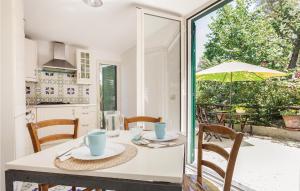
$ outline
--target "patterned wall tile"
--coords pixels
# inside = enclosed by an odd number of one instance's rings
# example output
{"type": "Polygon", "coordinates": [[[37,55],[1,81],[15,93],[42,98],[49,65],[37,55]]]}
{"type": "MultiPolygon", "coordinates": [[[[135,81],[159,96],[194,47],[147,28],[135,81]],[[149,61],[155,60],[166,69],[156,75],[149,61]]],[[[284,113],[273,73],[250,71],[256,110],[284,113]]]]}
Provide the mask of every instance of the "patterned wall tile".
{"type": "Polygon", "coordinates": [[[77,84],[76,74],[62,73],[50,72],[38,71],[38,83],[26,82],[26,101],[30,104],[36,104],[40,102],[67,102],[76,104],[77,103],[82,104],[89,103],[89,85],[85,85],[77,84]]]}

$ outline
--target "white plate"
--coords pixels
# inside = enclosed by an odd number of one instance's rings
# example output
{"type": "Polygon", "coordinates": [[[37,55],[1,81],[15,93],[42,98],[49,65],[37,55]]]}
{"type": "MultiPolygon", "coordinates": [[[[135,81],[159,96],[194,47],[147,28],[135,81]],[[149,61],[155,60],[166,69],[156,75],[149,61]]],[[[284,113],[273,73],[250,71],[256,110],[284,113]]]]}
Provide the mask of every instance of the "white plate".
{"type": "Polygon", "coordinates": [[[151,141],[163,142],[164,141],[169,141],[177,139],[179,136],[178,134],[174,133],[166,132],[166,134],[164,138],[162,139],[157,139],[157,138],[155,134],[155,132],[149,132],[145,134],[144,133],[143,138],[144,138],[151,141]]]}
{"type": "Polygon", "coordinates": [[[118,155],[125,151],[125,147],[123,145],[115,143],[107,143],[104,154],[99,156],[92,156],[88,147],[84,146],[81,147],[72,151],[71,156],[76,159],[83,160],[97,160],[107,158],[118,155]]]}

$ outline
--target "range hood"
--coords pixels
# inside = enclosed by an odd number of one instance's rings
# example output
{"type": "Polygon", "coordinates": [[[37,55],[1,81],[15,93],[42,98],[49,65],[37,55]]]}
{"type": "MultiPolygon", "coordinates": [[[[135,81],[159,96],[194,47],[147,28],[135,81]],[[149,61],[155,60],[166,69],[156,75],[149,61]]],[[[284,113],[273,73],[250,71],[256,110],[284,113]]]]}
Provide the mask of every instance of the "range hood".
{"type": "Polygon", "coordinates": [[[63,72],[67,72],[67,73],[71,72],[75,72],[77,70],[76,67],[71,64],[67,61],[66,62],[65,49],[65,44],[60,42],[54,42],[53,53],[53,59],[43,65],[42,68],[45,71],[63,72]]]}

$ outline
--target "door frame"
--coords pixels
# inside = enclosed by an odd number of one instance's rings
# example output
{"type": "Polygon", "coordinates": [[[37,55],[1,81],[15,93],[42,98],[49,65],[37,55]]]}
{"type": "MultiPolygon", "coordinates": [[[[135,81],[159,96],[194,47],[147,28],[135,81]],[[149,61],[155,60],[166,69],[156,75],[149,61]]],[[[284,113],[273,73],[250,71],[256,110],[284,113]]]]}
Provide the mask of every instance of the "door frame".
{"type": "Polygon", "coordinates": [[[100,77],[101,65],[113,65],[117,67],[117,77],[116,75],[117,81],[117,89],[116,93],[117,97],[117,111],[120,111],[121,109],[121,70],[120,63],[119,61],[103,60],[98,60],[96,64],[96,98],[97,116],[97,124],[99,128],[101,124],[102,114],[102,109],[100,106],[101,101],[100,90],[100,77]]]}
{"type": "MultiPolygon", "coordinates": [[[[194,49],[192,41],[192,30],[194,30],[193,22],[198,19],[214,11],[228,3],[233,0],[214,0],[207,3],[202,7],[196,10],[192,13],[185,17],[186,27],[186,37],[185,35],[186,42],[186,60],[187,72],[186,76],[187,88],[187,116],[188,121],[187,122],[187,134],[192,133],[195,135],[195,132],[190,132],[193,124],[195,125],[195,107],[193,98],[195,98],[195,83],[193,84],[195,80],[195,76],[191,75],[195,72],[195,58],[193,58],[194,54],[192,51],[194,49]]],[[[203,174],[205,178],[212,180],[219,185],[222,186],[223,180],[211,171],[205,169],[203,174]]],[[[194,173],[198,172],[195,166],[189,163],[189,157],[194,157],[188,153],[186,156],[186,171],[194,173]]],[[[246,187],[233,180],[232,183],[232,190],[246,190],[250,189],[246,187]]],[[[190,151],[187,149],[192,149],[188,146],[186,151],[190,151]]],[[[190,145],[189,140],[187,146],[190,145]]]]}

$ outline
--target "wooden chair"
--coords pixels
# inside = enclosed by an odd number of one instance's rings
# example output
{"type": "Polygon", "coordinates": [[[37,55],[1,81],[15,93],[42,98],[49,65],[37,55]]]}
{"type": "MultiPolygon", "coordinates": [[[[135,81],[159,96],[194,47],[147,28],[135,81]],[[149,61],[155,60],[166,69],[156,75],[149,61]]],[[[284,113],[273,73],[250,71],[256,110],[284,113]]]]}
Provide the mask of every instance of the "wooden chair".
{"type": "Polygon", "coordinates": [[[124,128],[125,130],[129,130],[129,123],[144,122],[153,122],[151,123],[161,122],[162,120],[162,118],[160,117],[156,118],[147,116],[135,116],[137,117],[125,118],[124,119],[124,128]]]}
{"type": "MultiPolygon", "coordinates": [[[[34,152],[36,153],[41,151],[41,145],[45,143],[59,140],[68,139],[75,139],[78,137],[79,119],[72,120],[68,119],[55,119],[51,120],[48,120],[42,121],[35,123],[28,123],[27,125],[30,135],[33,146],[34,152]],[[48,127],[52,126],[56,126],[57,125],[70,125],[74,126],[74,130],[72,134],[56,134],[50,135],[40,138],[38,136],[38,131],[39,129],[48,127]]],[[[56,186],[56,185],[43,184],[39,184],[39,191],[48,191],[49,188],[56,186]]],[[[76,191],[76,187],[72,185],[72,191],[76,191]]],[[[89,188],[87,188],[83,191],[90,191],[93,189],[89,188]]]]}
{"type": "Polygon", "coordinates": [[[231,191],[231,185],[235,164],[238,153],[243,137],[243,133],[237,133],[231,129],[227,127],[219,125],[204,125],[199,125],[200,132],[199,130],[198,151],[198,162],[197,175],[193,176],[194,175],[184,175],[183,188],[184,191],[215,191],[220,190],[216,186],[204,178],[202,174],[202,166],[205,166],[213,170],[223,178],[224,182],[223,191],[231,191]],[[211,132],[226,136],[233,140],[233,145],[230,152],[228,152],[223,148],[217,145],[210,143],[203,143],[203,132],[211,132]],[[223,157],[227,162],[227,167],[225,171],[217,165],[209,161],[203,159],[203,150],[211,151],[216,153],[223,157]]]}

